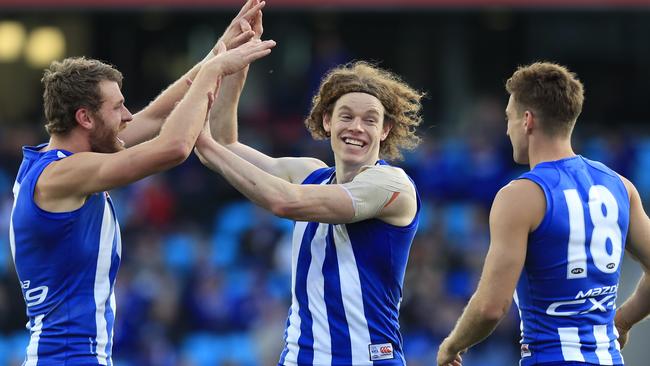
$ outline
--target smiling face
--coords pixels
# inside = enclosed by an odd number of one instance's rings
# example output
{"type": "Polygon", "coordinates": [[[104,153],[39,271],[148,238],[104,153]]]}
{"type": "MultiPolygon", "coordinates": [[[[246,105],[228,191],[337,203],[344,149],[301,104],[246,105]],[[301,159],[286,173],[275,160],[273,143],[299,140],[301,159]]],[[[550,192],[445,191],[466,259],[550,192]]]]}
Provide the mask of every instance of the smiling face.
{"type": "Polygon", "coordinates": [[[323,128],[330,134],[332,147],[337,162],[352,166],[373,165],[379,158],[380,143],[387,137],[391,127],[389,123],[385,123],[384,118],[385,109],[379,99],[369,94],[357,92],[342,95],[336,102],[331,114],[325,114],[323,118],[323,128]]]}
{"type": "Polygon", "coordinates": [[[90,139],[91,151],[102,153],[113,153],[124,149],[124,143],[117,137],[119,132],[126,127],[127,122],[131,121],[133,117],[124,104],[124,98],[120,90],[119,86],[116,82],[104,80],[100,82],[99,86],[102,99],[102,103],[99,110],[90,114],[93,121],[93,127],[90,133],[90,139]]]}

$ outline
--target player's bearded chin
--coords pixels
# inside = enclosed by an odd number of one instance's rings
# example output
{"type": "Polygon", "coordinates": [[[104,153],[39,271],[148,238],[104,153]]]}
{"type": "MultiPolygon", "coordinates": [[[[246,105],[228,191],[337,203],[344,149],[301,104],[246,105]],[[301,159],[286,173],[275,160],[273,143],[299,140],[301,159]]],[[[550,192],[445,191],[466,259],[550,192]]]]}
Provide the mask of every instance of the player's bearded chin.
{"type": "Polygon", "coordinates": [[[90,133],[90,146],[92,152],[103,153],[113,153],[122,150],[124,148],[117,138],[118,131],[107,128],[106,124],[102,118],[98,115],[93,115],[96,122],[90,133]]]}

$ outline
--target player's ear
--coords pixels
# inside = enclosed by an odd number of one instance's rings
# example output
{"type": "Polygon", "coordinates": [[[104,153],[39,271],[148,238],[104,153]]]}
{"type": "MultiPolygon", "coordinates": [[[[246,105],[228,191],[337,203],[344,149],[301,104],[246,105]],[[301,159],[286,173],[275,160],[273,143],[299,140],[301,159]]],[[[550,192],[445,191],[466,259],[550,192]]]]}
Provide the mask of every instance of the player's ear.
{"type": "Polygon", "coordinates": [[[529,110],[525,110],[527,111],[524,111],[523,122],[524,131],[526,134],[530,134],[536,126],[536,120],[535,120],[533,112],[529,110]]]}
{"type": "Polygon", "coordinates": [[[392,120],[386,119],[384,119],[382,130],[381,141],[383,141],[386,139],[390,132],[394,124],[392,120]]]}
{"type": "Polygon", "coordinates": [[[82,128],[90,130],[93,126],[93,120],[89,110],[86,108],[80,108],[75,112],[75,119],[76,121],[82,128]]]}
{"type": "Polygon", "coordinates": [[[322,122],[323,128],[329,137],[331,133],[331,113],[324,113],[322,118],[322,122]]]}

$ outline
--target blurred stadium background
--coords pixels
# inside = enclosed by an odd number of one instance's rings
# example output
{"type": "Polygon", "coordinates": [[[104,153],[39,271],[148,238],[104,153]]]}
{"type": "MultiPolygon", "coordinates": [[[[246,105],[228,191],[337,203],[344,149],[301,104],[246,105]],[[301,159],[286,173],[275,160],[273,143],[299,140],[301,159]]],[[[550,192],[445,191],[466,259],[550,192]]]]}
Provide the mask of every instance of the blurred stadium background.
{"type": "MultiPolygon", "coordinates": [[[[426,92],[422,145],[401,164],[416,181],[424,203],[422,223],[412,249],[406,278],[401,320],[408,365],[434,365],[438,342],[448,333],[475,288],[488,244],[487,213],[496,190],[524,170],[511,162],[511,149],[505,133],[504,109],[508,98],[502,84],[518,65],[538,60],[553,60],[569,66],[586,84],[586,103],[573,141],[578,152],[604,162],[633,180],[647,201],[650,197],[650,137],[647,118],[650,78],[650,3],[640,0],[497,0],[332,0],[326,1],[270,0],[264,14],[265,36],[279,42],[272,55],[253,65],[240,106],[240,140],[274,156],[316,156],[331,163],[329,145],[312,141],[301,124],[322,74],[332,66],[356,59],[371,60],[400,74],[410,84],[426,92]]],[[[277,364],[290,297],[290,233],[293,223],[273,217],[252,205],[192,156],[183,166],[113,192],[123,232],[123,262],[117,283],[118,317],[115,335],[114,360],[117,365],[251,366],[277,364]]],[[[82,54],[114,63],[125,75],[123,92],[131,112],[139,110],[163,88],[206,54],[241,4],[235,0],[0,0],[0,299],[0,365],[20,365],[28,339],[24,307],[8,247],[8,222],[12,201],[11,188],[21,157],[20,146],[45,141],[40,80],[42,69],[53,59],[82,54]]],[[[514,308],[492,337],[465,356],[467,366],[515,365],[518,358],[518,318],[514,308]]],[[[647,322],[632,332],[633,338],[624,352],[628,365],[648,365],[650,326],[647,322]]],[[[627,297],[640,275],[639,266],[626,261],[618,301],[627,297]]]]}

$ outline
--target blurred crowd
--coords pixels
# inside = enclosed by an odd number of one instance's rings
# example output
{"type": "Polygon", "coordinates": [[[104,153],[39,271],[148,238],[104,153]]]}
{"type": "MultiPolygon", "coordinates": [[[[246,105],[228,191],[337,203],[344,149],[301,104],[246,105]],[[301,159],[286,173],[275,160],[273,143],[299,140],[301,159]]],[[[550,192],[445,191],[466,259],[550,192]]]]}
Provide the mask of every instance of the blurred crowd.
{"type": "MultiPolygon", "coordinates": [[[[275,217],[250,204],[220,178],[203,167],[194,156],[184,164],[167,173],[148,178],[129,187],[111,192],[116,205],[123,235],[123,260],[116,287],[118,307],[114,352],[116,365],[238,365],[247,366],[275,364],[283,345],[284,324],[290,301],[290,267],[292,222],[275,217]]],[[[437,346],[451,328],[475,288],[489,243],[488,214],[491,201],[497,190],[526,169],[513,165],[503,117],[503,100],[487,99],[477,103],[466,124],[458,129],[456,134],[437,134],[435,129],[424,132],[422,146],[407,155],[400,164],[415,181],[423,202],[421,225],[412,247],[405,280],[401,317],[406,356],[410,366],[434,364],[437,346]]],[[[8,225],[12,199],[11,189],[20,158],[20,144],[37,144],[42,135],[32,130],[14,130],[1,134],[0,199],[0,352],[0,365],[19,365],[28,341],[24,307],[11,258],[8,241],[8,225]]],[[[578,152],[595,159],[600,159],[636,182],[645,197],[650,195],[650,139],[619,134],[599,135],[595,138],[582,136],[576,143],[578,152]]],[[[300,116],[295,116],[286,131],[277,132],[280,117],[270,114],[262,118],[251,115],[241,116],[241,140],[252,144],[273,155],[315,156],[330,162],[328,142],[313,142],[300,124],[300,116]],[[285,143],[289,133],[293,143],[285,143]]],[[[466,356],[466,365],[492,366],[515,364],[518,357],[518,319],[514,308],[494,335],[466,356]]]]}
{"type": "MultiPolygon", "coordinates": [[[[419,231],[413,243],[405,279],[400,319],[407,362],[411,366],[434,365],[438,343],[448,334],[476,286],[489,243],[488,215],[491,202],[498,189],[527,169],[513,164],[504,113],[507,100],[501,84],[518,61],[544,56],[510,46],[510,34],[535,36],[536,32],[504,32],[505,26],[524,27],[529,23],[499,17],[465,16],[464,21],[477,26],[460,28],[439,13],[440,21],[401,27],[400,52],[384,51],[383,40],[395,31],[384,25],[395,21],[390,13],[375,14],[374,39],[338,37],[326,29],[307,36],[295,22],[315,23],[310,18],[270,22],[270,35],[285,34],[271,61],[252,68],[240,108],[240,140],[272,156],[312,156],[333,164],[328,142],[312,141],[302,123],[311,96],[324,72],[332,66],[356,58],[381,59],[418,88],[430,92],[425,102],[425,121],[419,132],[424,141],[398,164],[415,180],[423,205],[419,231]],[[475,34],[484,34],[509,53],[483,49],[484,42],[467,43],[475,34]],[[480,55],[493,54],[492,65],[473,65],[470,50],[480,55]],[[484,96],[462,93],[475,83],[490,86],[484,96]],[[419,28],[451,30],[447,37],[428,37],[419,28]],[[358,53],[351,56],[340,39],[346,39],[358,53]],[[425,42],[441,42],[439,55],[436,47],[420,47],[425,42]]],[[[291,222],[273,216],[250,204],[221,178],[208,170],[193,156],[181,166],[111,193],[122,229],[123,255],[116,287],[118,309],[113,348],[115,365],[188,366],[264,366],[277,364],[283,345],[284,329],[290,301],[291,222]]],[[[0,110],[0,289],[0,365],[21,365],[28,340],[25,307],[13,266],[8,238],[13,182],[22,157],[20,147],[44,142],[46,138],[38,121],[42,115],[34,103],[30,122],[5,120],[0,110]]],[[[175,60],[170,47],[181,44],[180,32],[168,32],[169,39],[146,29],[133,38],[127,30],[131,23],[125,15],[102,14],[92,21],[100,46],[88,55],[114,61],[125,73],[126,106],[144,105],[143,88],[149,95],[165,85],[162,68],[175,60]],[[155,44],[157,48],[142,48],[144,42],[155,44]],[[123,28],[107,25],[118,22],[123,28]]],[[[615,99],[617,93],[591,93],[586,104],[591,110],[578,124],[574,144],[577,153],[601,161],[631,179],[644,197],[650,197],[650,138],[636,130],[604,128],[611,115],[600,115],[601,110],[625,117],[614,106],[630,111],[615,99]]],[[[493,336],[463,357],[467,366],[504,366],[518,363],[519,320],[514,305],[493,336]]],[[[340,29],[349,33],[365,31],[368,24],[352,20],[340,29]]],[[[559,54],[552,46],[568,38],[549,36],[548,54],[559,54]]],[[[556,24],[541,16],[536,25],[557,29],[556,24]]],[[[579,67],[588,71],[593,62],[587,55],[579,67]]],[[[578,34],[575,48],[589,42],[578,34]]],[[[198,59],[206,49],[204,41],[195,53],[198,59]]],[[[593,80],[587,91],[598,89],[599,79],[593,80]]],[[[600,50],[606,37],[594,37],[600,50]]],[[[636,70],[620,67],[617,75],[636,70]]],[[[554,19],[574,25],[570,17],[554,19]]]]}

